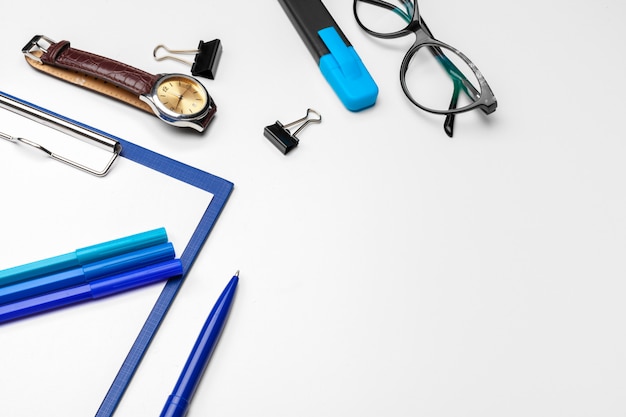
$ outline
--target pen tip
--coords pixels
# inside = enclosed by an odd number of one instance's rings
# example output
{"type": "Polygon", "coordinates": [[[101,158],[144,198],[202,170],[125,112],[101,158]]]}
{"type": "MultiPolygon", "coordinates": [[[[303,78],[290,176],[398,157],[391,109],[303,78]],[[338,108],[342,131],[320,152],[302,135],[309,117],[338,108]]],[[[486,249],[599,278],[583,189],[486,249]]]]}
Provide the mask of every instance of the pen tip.
{"type": "Polygon", "coordinates": [[[234,275],[234,276],[239,277],[239,272],[241,271],[237,270],[235,274],[234,275]]]}

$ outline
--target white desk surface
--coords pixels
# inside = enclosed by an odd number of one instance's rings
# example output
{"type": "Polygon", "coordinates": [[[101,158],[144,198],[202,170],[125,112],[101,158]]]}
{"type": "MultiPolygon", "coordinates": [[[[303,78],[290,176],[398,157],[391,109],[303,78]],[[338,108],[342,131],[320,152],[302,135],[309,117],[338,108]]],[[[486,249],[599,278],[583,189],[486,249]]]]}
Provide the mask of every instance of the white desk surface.
{"type": "MultiPolygon", "coordinates": [[[[499,107],[493,115],[459,115],[452,140],[442,130],[443,118],[420,112],[407,101],[400,88],[397,73],[408,42],[376,40],[362,32],[353,19],[351,1],[324,1],[381,88],[376,106],[356,114],[346,110],[329,87],[277,1],[99,1],[13,2],[3,12],[0,75],[1,90],[228,179],[236,184],[233,194],[116,413],[117,417],[157,416],[209,310],[234,270],[242,270],[238,293],[226,330],[195,396],[189,416],[539,416],[623,416],[626,412],[625,260],[626,238],[625,55],[623,51],[625,3],[617,0],[580,1],[421,1],[420,8],[435,36],[465,52],[480,68],[497,96],[499,107]],[[25,64],[20,48],[36,33],[71,41],[74,47],[111,57],[153,73],[190,71],[180,63],[153,61],[152,50],[158,43],[181,49],[194,48],[200,40],[222,39],[223,52],[215,80],[203,80],[219,109],[206,135],[187,134],[135,109],[38,73],[25,64]],[[285,157],[262,136],[265,125],[299,119],[310,106],[322,114],[323,122],[301,131],[299,147],[285,157]]],[[[125,321],[89,323],[108,332],[103,344],[80,339],[74,317],[88,310],[125,309],[144,291],[4,325],[0,330],[0,415],[10,417],[87,417],[95,413],[122,361],[107,358],[107,345],[134,332],[125,321]],[[22,355],[14,343],[37,339],[41,331],[41,348],[22,355]],[[63,369],[92,366],[76,392],[74,374],[63,369]],[[92,362],[76,364],[87,348],[92,362]]],[[[45,169],[17,153],[12,165],[0,167],[5,185],[15,167],[30,163],[45,176],[45,169]]],[[[9,203],[13,197],[2,196],[1,216],[18,216],[9,203]]],[[[10,247],[15,236],[2,234],[0,250],[10,247]]],[[[0,143],[1,152],[16,152],[10,144],[0,143]]]]}

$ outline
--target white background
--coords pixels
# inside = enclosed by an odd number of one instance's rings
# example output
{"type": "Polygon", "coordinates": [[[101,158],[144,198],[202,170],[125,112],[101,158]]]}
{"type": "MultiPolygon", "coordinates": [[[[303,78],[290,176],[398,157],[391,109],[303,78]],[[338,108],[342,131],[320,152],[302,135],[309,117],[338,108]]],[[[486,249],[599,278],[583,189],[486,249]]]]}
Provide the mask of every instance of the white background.
{"type": "MultiPolygon", "coordinates": [[[[277,1],[96,2],[13,2],[3,8],[0,77],[1,90],[235,182],[234,192],[123,400],[115,416],[157,416],[210,309],[231,275],[241,269],[241,283],[226,330],[195,396],[189,416],[578,416],[624,416],[626,410],[625,264],[626,226],[624,115],[624,3],[618,0],[578,1],[422,1],[419,7],[435,36],[465,52],[483,72],[498,99],[499,108],[493,115],[469,114],[458,116],[453,139],[443,134],[442,119],[413,108],[400,89],[397,71],[411,40],[381,41],[364,34],[353,20],[351,1],[324,1],[381,89],[375,107],[355,114],[346,110],[327,84],[277,1]],[[72,41],[73,47],[108,56],[150,72],[190,72],[182,63],[153,61],[152,50],[158,43],[181,49],[194,48],[200,40],[221,39],[224,49],[215,80],[202,80],[217,103],[219,112],[203,136],[171,127],[138,110],[36,72],[24,62],[20,49],[35,33],[72,41]],[[299,119],[310,106],[322,114],[323,122],[301,131],[299,147],[285,157],[262,135],[265,125],[299,119]]],[[[0,415],[10,417],[86,417],[95,413],[147,313],[135,303],[158,294],[159,287],[0,326],[0,415]]],[[[14,170],[29,167],[46,177],[49,164],[0,142],[0,152],[16,154],[0,168],[3,216],[16,216],[13,198],[47,209],[37,196],[10,185],[14,170]]],[[[48,244],[55,254],[101,240],[86,234],[74,247],[48,244]]],[[[137,228],[131,217],[118,212],[114,222],[130,234],[137,228]]],[[[0,248],[4,254],[21,237],[2,232],[0,248]]],[[[147,182],[141,186],[159,192],[158,182],[147,182]]]]}

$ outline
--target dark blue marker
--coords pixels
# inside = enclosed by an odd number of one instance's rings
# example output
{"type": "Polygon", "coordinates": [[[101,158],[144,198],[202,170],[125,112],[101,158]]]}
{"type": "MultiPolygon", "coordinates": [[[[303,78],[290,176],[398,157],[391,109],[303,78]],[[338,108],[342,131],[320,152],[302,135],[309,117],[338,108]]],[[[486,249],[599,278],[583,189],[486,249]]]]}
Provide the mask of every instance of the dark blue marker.
{"type": "Polygon", "coordinates": [[[51,292],[80,285],[98,279],[134,270],[175,258],[175,252],[172,243],[168,242],[96,262],[80,267],[64,271],[0,288],[0,305],[6,304],[20,300],[34,297],[51,292]]]}
{"type": "Polygon", "coordinates": [[[9,321],[79,303],[112,295],[182,275],[183,270],[181,260],[173,259],[141,268],[85,283],[77,286],[61,289],[53,292],[22,300],[0,306],[0,323],[4,323],[9,321]]]}

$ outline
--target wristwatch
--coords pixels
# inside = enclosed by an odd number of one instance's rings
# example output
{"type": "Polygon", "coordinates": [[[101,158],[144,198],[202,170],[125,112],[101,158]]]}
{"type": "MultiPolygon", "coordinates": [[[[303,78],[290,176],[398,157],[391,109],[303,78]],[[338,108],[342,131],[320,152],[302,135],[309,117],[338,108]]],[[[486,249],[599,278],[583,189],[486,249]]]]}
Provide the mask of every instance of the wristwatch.
{"type": "Polygon", "coordinates": [[[215,114],[217,107],[206,89],[199,80],[191,76],[175,73],[154,75],[120,62],[102,56],[72,48],[69,41],[56,42],[42,35],[35,35],[22,50],[28,63],[34,68],[53,76],[112,97],[154,114],[165,122],[175,126],[192,128],[200,132],[204,131],[215,114]]]}

